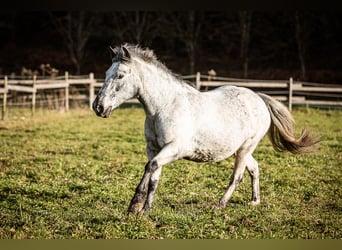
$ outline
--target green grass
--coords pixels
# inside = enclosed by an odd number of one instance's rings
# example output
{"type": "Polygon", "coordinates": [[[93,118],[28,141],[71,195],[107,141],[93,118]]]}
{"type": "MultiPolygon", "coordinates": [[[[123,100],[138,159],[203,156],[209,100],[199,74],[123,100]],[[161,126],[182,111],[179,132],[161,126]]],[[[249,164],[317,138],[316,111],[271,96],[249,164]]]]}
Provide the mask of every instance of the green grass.
{"type": "Polygon", "coordinates": [[[262,141],[254,154],[260,165],[261,205],[254,207],[247,205],[251,195],[250,179],[247,174],[226,209],[220,209],[216,206],[227,186],[232,169],[233,158],[217,163],[196,163],[181,160],[164,167],[152,212],[147,216],[128,216],[126,212],[135,188],[141,178],[146,160],[143,130],[144,112],[140,107],[126,107],[115,111],[109,119],[101,119],[89,110],[72,110],[66,114],[41,110],[32,118],[28,112],[11,111],[7,120],[0,122],[0,239],[46,238],[63,239],[121,238],[172,239],[188,238],[224,239],[273,238],[279,239],[306,238],[324,239],[328,238],[341,239],[342,224],[341,178],[342,156],[342,112],[335,110],[297,109],[293,111],[299,133],[301,127],[308,125],[314,134],[319,134],[322,140],[318,152],[308,155],[294,155],[274,151],[267,137],[262,141]]]}

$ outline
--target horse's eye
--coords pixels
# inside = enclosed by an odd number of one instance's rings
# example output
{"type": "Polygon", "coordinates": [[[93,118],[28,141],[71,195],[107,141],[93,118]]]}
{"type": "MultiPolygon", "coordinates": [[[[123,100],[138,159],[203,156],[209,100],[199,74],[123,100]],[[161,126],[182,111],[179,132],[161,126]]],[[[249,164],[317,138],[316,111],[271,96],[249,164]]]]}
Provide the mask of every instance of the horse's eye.
{"type": "Polygon", "coordinates": [[[122,74],[118,74],[117,77],[117,79],[121,79],[125,76],[122,74]]]}

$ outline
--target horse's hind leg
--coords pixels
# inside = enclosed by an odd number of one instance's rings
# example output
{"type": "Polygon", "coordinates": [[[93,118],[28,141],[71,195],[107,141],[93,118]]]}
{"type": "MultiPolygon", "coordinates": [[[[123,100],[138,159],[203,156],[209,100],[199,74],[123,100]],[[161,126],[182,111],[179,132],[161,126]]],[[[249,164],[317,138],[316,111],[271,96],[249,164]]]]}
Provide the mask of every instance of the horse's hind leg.
{"type": "Polygon", "coordinates": [[[259,169],[257,161],[254,159],[252,155],[250,155],[247,159],[247,169],[251,177],[252,189],[252,194],[251,205],[256,205],[260,203],[260,195],[259,176],[259,169]]]}
{"type": "Polygon", "coordinates": [[[259,137],[255,137],[245,142],[245,143],[236,153],[236,157],[235,161],[234,170],[230,180],[230,182],[225,194],[221,199],[219,203],[219,207],[225,207],[227,202],[231,197],[236,188],[237,188],[243,177],[244,172],[247,167],[252,179],[252,204],[256,204],[260,202],[259,191],[259,176],[258,165],[252,156],[252,154],[256,147],[259,141],[259,137]]]}
{"type": "Polygon", "coordinates": [[[244,172],[246,168],[246,160],[245,155],[240,152],[238,152],[236,156],[233,173],[231,176],[229,185],[224,195],[221,199],[219,203],[220,208],[221,207],[225,207],[228,201],[231,197],[233,193],[241,181],[243,177],[244,172]]]}

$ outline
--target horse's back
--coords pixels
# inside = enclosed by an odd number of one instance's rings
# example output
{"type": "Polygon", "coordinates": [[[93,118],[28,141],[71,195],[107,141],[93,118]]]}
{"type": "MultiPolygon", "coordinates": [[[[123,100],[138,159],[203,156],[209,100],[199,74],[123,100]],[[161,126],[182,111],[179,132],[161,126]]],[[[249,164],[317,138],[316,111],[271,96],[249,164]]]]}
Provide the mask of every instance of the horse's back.
{"type": "Polygon", "coordinates": [[[238,119],[242,119],[246,120],[259,118],[264,119],[270,116],[267,107],[265,103],[259,95],[253,91],[247,88],[234,86],[223,86],[204,93],[206,101],[214,105],[219,112],[223,115],[231,115],[238,119]]]}
{"type": "Polygon", "coordinates": [[[188,158],[193,160],[206,161],[216,161],[224,159],[236,152],[245,142],[251,138],[255,138],[257,142],[264,136],[268,129],[270,124],[270,117],[266,106],[262,99],[254,92],[246,88],[231,86],[224,86],[210,91],[201,93],[202,97],[197,109],[197,113],[195,141],[197,147],[193,156],[188,158]]]}

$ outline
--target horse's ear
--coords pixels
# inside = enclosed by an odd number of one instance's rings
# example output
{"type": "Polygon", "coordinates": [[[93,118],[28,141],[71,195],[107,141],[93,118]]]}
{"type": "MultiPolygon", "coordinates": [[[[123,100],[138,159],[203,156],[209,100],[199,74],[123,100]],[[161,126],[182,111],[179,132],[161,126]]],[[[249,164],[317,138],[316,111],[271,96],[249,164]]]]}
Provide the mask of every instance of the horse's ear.
{"type": "Polygon", "coordinates": [[[121,46],[120,53],[120,59],[125,62],[129,62],[131,58],[130,55],[130,54],[126,47],[125,46],[121,46]]]}
{"type": "Polygon", "coordinates": [[[119,49],[117,47],[113,48],[110,46],[109,45],[109,50],[111,57],[112,61],[117,60],[119,55],[119,49]]]}

